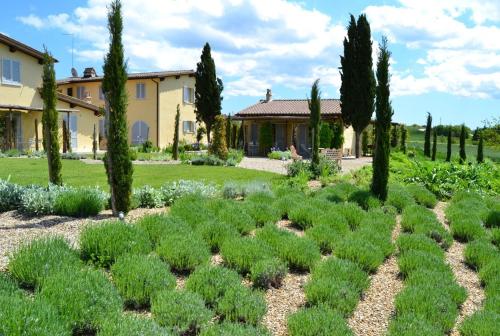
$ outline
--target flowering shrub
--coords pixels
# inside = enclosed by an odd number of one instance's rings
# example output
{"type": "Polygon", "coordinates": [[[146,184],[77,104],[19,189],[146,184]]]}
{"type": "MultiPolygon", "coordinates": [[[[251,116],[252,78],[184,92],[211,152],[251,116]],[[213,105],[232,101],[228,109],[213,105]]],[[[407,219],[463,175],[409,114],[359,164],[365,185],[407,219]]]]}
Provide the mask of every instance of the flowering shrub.
{"type": "Polygon", "coordinates": [[[38,186],[33,185],[25,188],[21,196],[21,201],[19,210],[24,213],[30,216],[37,216],[51,214],[54,212],[54,204],[56,199],[60,193],[67,189],[65,187],[61,187],[53,185],[50,185],[46,188],[38,186]]]}
{"type": "Polygon", "coordinates": [[[148,185],[145,185],[141,187],[133,190],[133,198],[137,200],[138,204],[137,203],[138,207],[155,208],[159,208],[164,206],[164,202],[163,195],[161,191],[152,187],[148,185]]]}
{"type": "Polygon", "coordinates": [[[0,180],[0,212],[16,209],[19,205],[21,201],[21,197],[23,192],[23,188],[18,185],[5,180],[0,180]]]}
{"type": "Polygon", "coordinates": [[[165,184],[160,188],[163,198],[164,202],[168,205],[172,204],[175,200],[183,196],[188,195],[198,195],[202,197],[214,197],[218,192],[216,186],[212,184],[206,184],[202,182],[189,180],[180,180],[176,182],[170,182],[165,184]]]}

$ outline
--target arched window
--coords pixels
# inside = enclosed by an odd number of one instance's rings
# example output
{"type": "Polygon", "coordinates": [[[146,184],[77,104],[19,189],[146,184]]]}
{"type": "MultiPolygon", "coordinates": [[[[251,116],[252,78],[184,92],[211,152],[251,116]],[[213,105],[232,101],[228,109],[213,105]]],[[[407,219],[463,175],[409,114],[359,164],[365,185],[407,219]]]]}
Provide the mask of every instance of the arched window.
{"type": "Polygon", "coordinates": [[[149,136],[149,126],[143,121],[138,121],[133,124],[132,129],[132,145],[140,145],[147,141],[149,136]]]}

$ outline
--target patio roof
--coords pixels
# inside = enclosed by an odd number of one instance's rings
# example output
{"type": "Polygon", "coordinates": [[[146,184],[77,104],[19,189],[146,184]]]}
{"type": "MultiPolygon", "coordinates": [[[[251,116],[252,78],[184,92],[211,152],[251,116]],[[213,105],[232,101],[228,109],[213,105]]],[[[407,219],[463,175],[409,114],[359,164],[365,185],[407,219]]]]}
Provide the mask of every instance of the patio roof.
{"type": "MultiPolygon", "coordinates": [[[[0,104],[0,111],[7,112],[21,112],[25,113],[34,112],[42,112],[44,108],[40,107],[24,106],[20,105],[4,104],[0,104]]],[[[80,110],[72,109],[64,109],[58,108],[57,111],[60,112],[77,112],[80,110]]]]}
{"type": "MultiPolygon", "coordinates": [[[[257,103],[242,110],[235,115],[235,119],[263,119],[290,118],[305,119],[309,118],[310,113],[309,109],[308,100],[304,99],[284,99],[274,100],[262,100],[257,103]]],[[[340,99],[321,99],[321,114],[322,118],[331,117],[337,117],[341,115],[340,99]]]]}

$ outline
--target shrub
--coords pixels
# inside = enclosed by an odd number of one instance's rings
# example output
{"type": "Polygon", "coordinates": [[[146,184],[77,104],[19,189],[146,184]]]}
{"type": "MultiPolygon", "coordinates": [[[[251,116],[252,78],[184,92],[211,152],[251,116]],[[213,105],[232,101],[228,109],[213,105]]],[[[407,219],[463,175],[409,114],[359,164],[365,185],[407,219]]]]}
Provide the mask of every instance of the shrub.
{"type": "Polygon", "coordinates": [[[355,334],[350,330],[342,316],[334,311],[323,306],[318,306],[320,307],[303,308],[288,317],[288,331],[290,336],[348,336],[355,334]]]}
{"type": "Polygon", "coordinates": [[[443,259],[444,255],[443,250],[430,238],[422,234],[401,234],[398,238],[396,242],[400,253],[403,254],[410,251],[420,251],[428,253],[434,255],[443,259]]]}
{"type": "Polygon", "coordinates": [[[243,208],[253,219],[257,226],[262,226],[268,223],[274,223],[282,218],[279,210],[273,206],[272,201],[268,200],[268,201],[259,202],[251,201],[247,201],[243,204],[243,208]]]}
{"type": "Polygon", "coordinates": [[[500,257],[496,256],[498,257],[495,258],[490,261],[480,269],[479,276],[482,282],[485,286],[489,286],[490,284],[497,285],[500,280],[500,257]]]}
{"type": "Polygon", "coordinates": [[[336,256],[342,259],[346,259],[354,262],[360,265],[366,272],[373,272],[383,263],[385,256],[382,250],[373,244],[361,238],[358,238],[354,236],[349,236],[338,244],[338,245],[334,252],[336,256]]]}
{"type": "Polygon", "coordinates": [[[430,336],[442,336],[443,332],[437,327],[427,320],[423,319],[419,316],[411,313],[407,313],[400,316],[398,316],[390,323],[388,332],[388,336],[419,336],[423,335],[430,336]]]}
{"type": "Polygon", "coordinates": [[[21,202],[21,198],[24,191],[24,188],[16,184],[11,183],[8,181],[0,179],[0,212],[2,212],[17,209],[21,202]]]}
{"type": "Polygon", "coordinates": [[[241,285],[241,280],[239,275],[234,271],[223,267],[207,265],[205,265],[198,268],[190,275],[185,284],[186,289],[201,295],[207,304],[213,307],[219,298],[220,299],[226,292],[229,288],[241,285]]]}
{"type": "Polygon", "coordinates": [[[267,156],[269,159],[280,160],[290,160],[291,158],[291,153],[289,150],[285,151],[273,150],[267,154],[267,156]]]}
{"type": "Polygon", "coordinates": [[[40,300],[31,301],[21,296],[2,295],[0,297],[0,335],[12,335],[55,336],[64,336],[71,335],[72,331],[69,323],[63,320],[55,308],[49,304],[40,300]]]}
{"type": "Polygon", "coordinates": [[[266,303],[263,295],[259,292],[255,292],[248,288],[241,285],[239,286],[235,286],[228,288],[224,295],[217,303],[217,312],[225,319],[234,322],[246,323],[256,325],[260,322],[267,310],[266,303]]]}
{"type": "Polygon", "coordinates": [[[109,221],[84,228],[80,236],[80,242],[81,256],[83,260],[89,260],[96,264],[104,267],[108,267],[115,262],[116,258],[121,255],[129,253],[134,254],[146,254],[150,252],[152,248],[146,232],[135,226],[118,221],[109,221]]]}
{"type": "Polygon", "coordinates": [[[323,253],[329,253],[333,250],[336,245],[347,233],[349,229],[346,224],[345,232],[343,228],[340,230],[336,228],[325,223],[319,223],[305,231],[306,236],[316,242],[318,246],[323,253]]]}
{"type": "Polygon", "coordinates": [[[216,187],[212,184],[204,184],[203,182],[187,180],[180,180],[177,181],[166,183],[160,188],[163,196],[163,199],[167,205],[171,205],[176,200],[184,196],[189,195],[196,195],[200,197],[206,197],[208,198],[216,196],[218,191],[216,187]]]}
{"type": "Polygon", "coordinates": [[[111,272],[114,284],[124,299],[126,304],[135,307],[141,307],[150,305],[150,298],[158,291],[165,288],[172,289],[176,287],[176,282],[175,278],[169,271],[169,267],[156,256],[152,255],[148,256],[140,255],[125,255],[118,257],[116,262],[111,268],[111,272]]]}
{"type": "Polygon", "coordinates": [[[79,189],[72,189],[59,193],[55,198],[53,208],[54,213],[58,215],[77,217],[83,217],[94,216],[103,210],[108,200],[107,194],[98,189],[86,188],[81,188],[79,189]]]}
{"type": "Polygon", "coordinates": [[[238,230],[232,226],[226,223],[217,221],[204,221],[197,226],[196,230],[209,246],[213,252],[217,252],[225,240],[235,238],[239,236],[238,230]]]}
{"type": "Polygon", "coordinates": [[[401,225],[404,232],[407,232],[419,234],[423,234],[433,239],[440,244],[442,248],[447,249],[452,244],[453,240],[451,235],[437,219],[434,213],[424,207],[415,205],[405,208],[402,215],[401,225]]]}
{"type": "Polygon", "coordinates": [[[492,243],[498,247],[496,248],[500,248],[500,228],[493,228],[495,229],[491,229],[491,233],[492,243]]]}
{"type": "Polygon", "coordinates": [[[66,270],[53,274],[44,281],[39,294],[40,298],[49,304],[52,304],[59,312],[71,325],[75,330],[95,330],[108,317],[121,312],[123,303],[117,291],[103,274],[99,271],[88,269],[83,269],[78,271],[72,270],[66,270]]]}
{"type": "Polygon", "coordinates": [[[257,239],[247,237],[243,238],[230,239],[224,242],[221,247],[220,252],[223,257],[225,264],[243,274],[249,273],[252,266],[260,260],[267,259],[273,256],[273,252],[269,246],[263,242],[257,239]]]}
{"type": "Polygon", "coordinates": [[[475,313],[471,316],[464,320],[464,321],[459,328],[461,335],[466,336],[493,335],[495,335],[498,331],[498,327],[500,324],[500,314],[495,312],[485,311],[480,311],[475,313]]]}
{"type": "Polygon", "coordinates": [[[359,206],[366,210],[374,208],[378,208],[382,205],[379,199],[373,195],[370,191],[366,190],[358,190],[351,193],[348,199],[349,202],[357,203],[359,206]]]}
{"type": "Polygon", "coordinates": [[[500,210],[492,210],[488,215],[487,219],[486,217],[485,225],[486,227],[495,228],[500,228],[500,210]]]}
{"type": "Polygon", "coordinates": [[[279,212],[281,218],[289,218],[290,214],[292,210],[298,207],[304,201],[305,195],[301,193],[292,193],[291,191],[285,195],[279,197],[274,201],[273,205],[279,212]]]}
{"type": "Polygon", "coordinates": [[[404,187],[397,185],[393,185],[389,187],[389,191],[387,199],[385,203],[387,205],[391,205],[397,208],[400,213],[403,209],[407,207],[415,204],[415,201],[410,193],[404,187]]]}
{"type": "Polygon", "coordinates": [[[141,187],[133,190],[133,197],[137,199],[140,207],[147,208],[159,208],[164,206],[165,204],[162,191],[154,188],[148,185],[145,185],[141,187]]]}
{"type": "Polygon", "coordinates": [[[169,216],[164,214],[156,214],[152,215],[148,215],[140,218],[135,224],[138,228],[146,232],[154,247],[158,245],[162,238],[170,234],[181,233],[187,234],[187,233],[191,232],[190,226],[181,219],[173,216],[169,216]]]}
{"type": "Polygon", "coordinates": [[[106,320],[103,322],[96,336],[167,336],[172,335],[167,330],[161,327],[156,323],[150,319],[139,317],[126,315],[106,320]]]}
{"type": "Polygon", "coordinates": [[[334,310],[346,317],[353,312],[358,302],[360,295],[348,282],[344,281],[339,282],[326,278],[320,278],[308,283],[305,288],[305,292],[308,303],[314,305],[321,304],[325,304],[334,310]]]}
{"type": "Polygon", "coordinates": [[[205,329],[201,331],[200,336],[268,336],[270,335],[267,331],[262,328],[258,328],[250,325],[246,325],[238,323],[225,322],[218,324],[212,325],[205,329]]]}
{"type": "Polygon", "coordinates": [[[156,249],[157,254],[171,266],[176,272],[191,272],[198,266],[209,262],[211,257],[209,248],[199,235],[193,233],[188,234],[174,234],[164,237],[160,242],[156,249]]]}
{"type": "Polygon", "coordinates": [[[301,204],[298,204],[293,208],[289,211],[288,217],[292,222],[295,226],[303,230],[307,229],[313,225],[317,218],[323,214],[324,209],[317,207],[314,203],[309,201],[306,201],[301,204]]]}
{"type": "Polygon", "coordinates": [[[251,215],[245,211],[245,207],[242,207],[237,204],[233,203],[227,203],[225,207],[216,214],[216,218],[222,222],[230,225],[237,229],[241,234],[247,234],[255,228],[255,222],[251,215]]]}
{"type": "Polygon", "coordinates": [[[155,320],[161,325],[167,327],[175,334],[194,335],[211,320],[213,314],[209,309],[205,307],[205,303],[200,295],[186,291],[163,290],[156,295],[152,300],[151,311],[155,320]]]}
{"type": "Polygon", "coordinates": [[[0,275],[0,296],[6,295],[10,296],[11,295],[22,295],[22,292],[18,287],[14,280],[9,276],[5,273],[1,272],[0,275]]]}
{"type": "Polygon", "coordinates": [[[478,240],[470,243],[466,246],[464,254],[465,258],[465,262],[473,268],[480,269],[498,257],[498,251],[495,246],[488,242],[484,240],[478,240]]]}
{"type": "Polygon", "coordinates": [[[31,241],[17,249],[10,259],[8,268],[13,277],[23,286],[32,288],[37,286],[48,276],[55,272],[69,267],[74,268],[79,268],[81,264],[76,251],[72,250],[64,239],[60,237],[48,237],[31,241]]]}
{"type": "Polygon", "coordinates": [[[428,270],[422,269],[424,270],[415,270],[404,280],[407,286],[419,287],[422,292],[431,291],[438,291],[443,295],[449,297],[458,306],[462,304],[467,297],[467,293],[465,289],[457,284],[454,277],[453,272],[441,270],[442,271],[428,270]]]}
{"type": "Polygon", "coordinates": [[[294,160],[294,161],[290,163],[286,166],[287,170],[287,175],[290,177],[295,177],[301,174],[301,173],[305,173],[308,175],[308,179],[311,175],[310,168],[310,163],[306,161],[300,160],[294,160]]]}
{"type": "Polygon", "coordinates": [[[239,184],[233,181],[229,181],[224,183],[223,187],[221,192],[223,197],[227,199],[234,199],[243,196],[243,187],[239,184]]]}
{"type": "Polygon", "coordinates": [[[486,232],[482,225],[481,221],[475,216],[470,217],[463,217],[451,223],[451,232],[454,238],[460,241],[466,242],[486,237],[486,232]]]}
{"type": "Polygon", "coordinates": [[[368,220],[369,225],[363,226],[359,229],[353,233],[348,236],[348,239],[353,239],[361,241],[365,241],[370,243],[377,247],[378,250],[380,250],[384,257],[388,257],[394,251],[394,247],[391,241],[391,231],[384,230],[383,224],[377,225],[377,218],[370,218],[369,222],[368,220]]]}
{"type": "Polygon", "coordinates": [[[314,269],[312,273],[312,277],[313,281],[317,279],[329,279],[336,282],[346,282],[359,293],[360,293],[367,289],[369,284],[369,276],[362,270],[360,266],[350,261],[336,258],[330,258],[318,264],[314,269]]]}
{"type": "Polygon", "coordinates": [[[342,182],[332,186],[326,187],[322,189],[318,192],[318,196],[322,197],[332,202],[341,203],[347,202],[352,193],[356,192],[359,189],[354,185],[350,183],[342,182]]]}
{"type": "Polygon", "coordinates": [[[276,258],[271,258],[269,259],[265,259],[258,261],[251,267],[250,272],[251,276],[250,277],[253,282],[254,286],[264,288],[269,288],[273,287],[277,288],[281,286],[282,281],[285,276],[287,272],[287,268],[285,264],[280,260],[276,258]]]}
{"type": "Polygon", "coordinates": [[[417,203],[428,208],[434,208],[437,203],[437,199],[435,195],[426,188],[424,186],[413,184],[409,184],[411,185],[406,186],[406,191],[410,193],[417,203]]]}
{"type": "Polygon", "coordinates": [[[338,204],[331,210],[335,210],[338,214],[346,219],[351,229],[351,230],[355,230],[359,225],[364,217],[366,216],[366,212],[364,212],[358,204],[352,203],[346,203],[342,204],[338,204]]]}
{"type": "Polygon", "coordinates": [[[170,214],[171,216],[179,218],[183,220],[193,228],[197,226],[200,222],[204,221],[213,220],[215,217],[213,211],[208,211],[208,207],[209,203],[207,199],[203,197],[196,195],[187,195],[177,200],[170,210],[170,214]],[[199,211],[194,211],[194,209],[199,209],[199,211]]]}
{"type": "Polygon", "coordinates": [[[413,272],[416,271],[420,271],[424,270],[441,272],[445,273],[450,271],[448,267],[444,262],[442,258],[432,254],[421,251],[408,251],[401,256],[398,261],[398,265],[401,273],[405,278],[413,272]]]}
{"type": "Polygon", "coordinates": [[[47,188],[43,188],[38,186],[27,186],[21,196],[21,201],[19,211],[29,216],[39,216],[51,214],[53,213],[55,200],[58,194],[62,188],[55,186],[51,185],[47,188]]]}

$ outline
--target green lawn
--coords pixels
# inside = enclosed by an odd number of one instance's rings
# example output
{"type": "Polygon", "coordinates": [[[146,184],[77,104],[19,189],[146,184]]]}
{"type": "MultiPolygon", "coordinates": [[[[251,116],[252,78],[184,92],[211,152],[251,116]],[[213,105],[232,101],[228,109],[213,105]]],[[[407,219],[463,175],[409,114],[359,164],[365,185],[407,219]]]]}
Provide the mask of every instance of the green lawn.
{"type": "MultiPolygon", "coordinates": [[[[157,187],[167,182],[183,179],[188,180],[201,180],[221,185],[226,181],[236,181],[241,182],[254,180],[267,181],[277,178],[281,175],[272,173],[233,167],[201,166],[192,166],[183,164],[175,165],[134,165],[134,188],[146,184],[157,187]]],[[[19,184],[33,184],[46,185],[48,180],[47,163],[46,159],[10,158],[0,158],[0,179],[7,179],[10,175],[10,181],[19,184]]],[[[64,184],[76,186],[99,186],[107,189],[106,173],[103,164],[86,164],[77,160],[62,160],[63,169],[62,173],[64,184]]]]}

